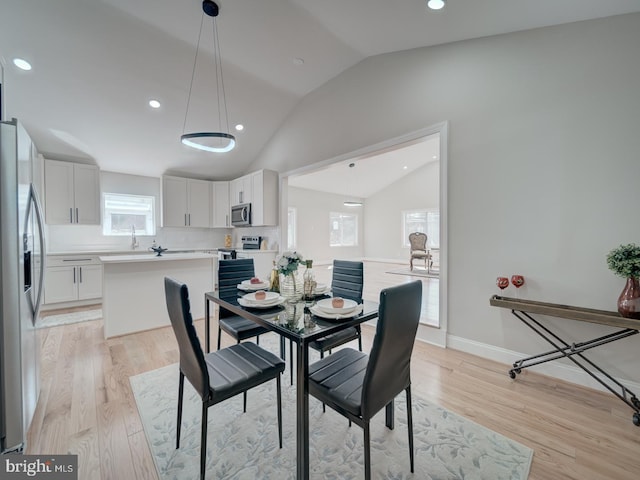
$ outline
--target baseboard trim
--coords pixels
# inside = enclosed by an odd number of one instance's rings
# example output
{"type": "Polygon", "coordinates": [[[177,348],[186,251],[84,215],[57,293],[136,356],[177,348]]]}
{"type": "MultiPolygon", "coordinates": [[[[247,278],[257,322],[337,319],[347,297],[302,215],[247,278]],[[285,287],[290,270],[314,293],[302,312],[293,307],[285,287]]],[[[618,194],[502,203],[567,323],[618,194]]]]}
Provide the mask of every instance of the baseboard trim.
{"type": "MultiPolygon", "coordinates": [[[[505,370],[506,377],[508,370],[513,363],[529,355],[494,346],[452,335],[447,335],[447,348],[458,350],[502,363],[508,366],[505,370]]],[[[576,366],[567,365],[557,362],[551,362],[533,367],[532,371],[572,383],[586,387],[609,393],[609,391],[587,373],[576,366]]],[[[616,378],[616,380],[632,391],[640,395],[640,383],[624,379],[616,378]]]]}

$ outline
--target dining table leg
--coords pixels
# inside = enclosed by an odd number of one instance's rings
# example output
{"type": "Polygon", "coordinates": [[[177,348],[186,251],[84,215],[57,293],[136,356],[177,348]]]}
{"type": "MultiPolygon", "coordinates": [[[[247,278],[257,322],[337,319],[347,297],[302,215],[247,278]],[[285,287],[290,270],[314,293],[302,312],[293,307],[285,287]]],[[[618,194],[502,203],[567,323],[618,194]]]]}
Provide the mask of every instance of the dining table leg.
{"type": "Polygon", "coordinates": [[[309,480],[309,391],[308,368],[308,344],[301,340],[297,345],[297,370],[296,403],[297,414],[296,431],[297,472],[296,476],[297,480],[309,480]]]}

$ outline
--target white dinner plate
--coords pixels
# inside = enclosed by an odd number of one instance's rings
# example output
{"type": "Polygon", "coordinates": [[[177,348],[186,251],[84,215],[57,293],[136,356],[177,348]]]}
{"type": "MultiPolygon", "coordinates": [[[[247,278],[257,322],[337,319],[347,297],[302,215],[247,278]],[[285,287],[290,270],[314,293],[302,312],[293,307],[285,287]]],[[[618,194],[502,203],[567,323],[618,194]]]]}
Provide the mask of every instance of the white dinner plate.
{"type": "Polygon", "coordinates": [[[332,306],[332,298],[325,299],[319,300],[316,304],[320,309],[328,313],[335,314],[345,314],[350,312],[354,310],[358,305],[355,301],[348,299],[344,299],[344,306],[340,308],[336,308],[332,306]]]}
{"type": "Polygon", "coordinates": [[[269,288],[269,283],[267,282],[263,282],[258,284],[254,284],[246,283],[242,283],[237,285],[237,288],[244,291],[251,291],[264,290],[269,288]]]}
{"type": "Polygon", "coordinates": [[[238,298],[238,302],[241,306],[249,308],[262,309],[267,309],[275,307],[281,305],[286,300],[282,297],[279,297],[275,302],[266,304],[264,303],[256,303],[248,301],[243,298],[238,298]]]}
{"type": "Polygon", "coordinates": [[[271,303],[277,300],[281,296],[275,292],[265,292],[265,298],[261,300],[255,299],[256,292],[245,294],[242,298],[247,301],[255,303],[266,304],[271,303]]]}
{"type": "Polygon", "coordinates": [[[355,309],[348,313],[330,313],[323,310],[316,305],[310,307],[311,313],[319,317],[326,319],[338,320],[343,319],[349,319],[363,312],[363,305],[357,305],[355,309]]]}

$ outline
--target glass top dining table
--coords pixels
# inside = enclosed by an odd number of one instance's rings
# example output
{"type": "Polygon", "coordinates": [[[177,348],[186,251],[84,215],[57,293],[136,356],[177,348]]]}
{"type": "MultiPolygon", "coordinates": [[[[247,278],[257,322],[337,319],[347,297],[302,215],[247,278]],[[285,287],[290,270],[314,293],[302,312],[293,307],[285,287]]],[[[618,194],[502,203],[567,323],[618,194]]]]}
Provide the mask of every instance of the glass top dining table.
{"type": "Polygon", "coordinates": [[[210,352],[210,329],[211,313],[210,306],[212,302],[244,318],[248,319],[273,331],[280,335],[281,355],[284,359],[284,340],[290,338],[296,345],[297,354],[296,369],[296,413],[297,417],[296,428],[297,480],[309,480],[309,392],[308,387],[309,345],[312,341],[376,318],[378,314],[378,303],[365,300],[362,305],[362,312],[352,317],[335,319],[324,319],[312,314],[304,301],[288,302],[272,308],[262,309],[241,306],[237,300],[245,293],[238,290],[238,297],[226,296],[222,299],[217,291],[205,293],[205,344],[206,352],[210,352]]]}

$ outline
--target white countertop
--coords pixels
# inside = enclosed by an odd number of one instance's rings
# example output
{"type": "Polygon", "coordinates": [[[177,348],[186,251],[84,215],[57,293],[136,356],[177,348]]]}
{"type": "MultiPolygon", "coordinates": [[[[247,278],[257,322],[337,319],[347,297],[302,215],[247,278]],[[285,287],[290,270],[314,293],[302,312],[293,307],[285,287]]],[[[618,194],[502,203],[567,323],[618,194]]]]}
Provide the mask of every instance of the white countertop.
{"type": "Polygon", "coordinates": [[[151,253],[147,253],[124,255],[116,255],[100,256],[99,258],[104,264],[115,263],[148,262],[172,261],[183,260],[212,259],[217,258],[216,255],[205,253],[163,253],[163,255],[159,256],[152,252],[151,253]]]}

